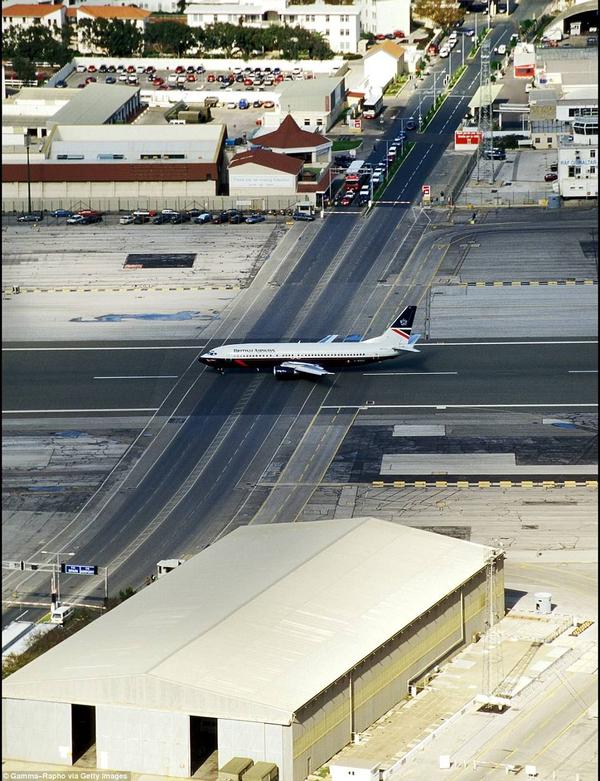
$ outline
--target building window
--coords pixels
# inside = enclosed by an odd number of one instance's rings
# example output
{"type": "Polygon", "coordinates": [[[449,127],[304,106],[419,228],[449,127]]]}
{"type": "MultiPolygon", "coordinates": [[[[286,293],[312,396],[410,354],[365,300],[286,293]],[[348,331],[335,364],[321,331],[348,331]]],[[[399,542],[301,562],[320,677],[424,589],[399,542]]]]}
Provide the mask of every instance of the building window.
{"type": "Polygon", "coordinates": [[[590,157],[591,158],[596,158],[596,150],[593,149],[589,151],[590,157]]]}
{"type": "Polygon", "coordinates": [[[541,138],[540,137],[536,137],[534,140],[535,143],[538,144],[541,142],[541,138]]]}
{"type": "Polygon", "coordinates": [[[595,175],[596,173],[596,166],[590,166],[589,169],[589,174],[591,175],[595,175]]]}
{"type": "Polygon", "coordinates": [[[304,121],[304,126],[310,126],[310,120],[305,118],[304,121]]]}
{"type": "Polygon", "coordinates": [[[547,143],[550,144],[552,143],[552,137],[547,137],[547,143]]]}

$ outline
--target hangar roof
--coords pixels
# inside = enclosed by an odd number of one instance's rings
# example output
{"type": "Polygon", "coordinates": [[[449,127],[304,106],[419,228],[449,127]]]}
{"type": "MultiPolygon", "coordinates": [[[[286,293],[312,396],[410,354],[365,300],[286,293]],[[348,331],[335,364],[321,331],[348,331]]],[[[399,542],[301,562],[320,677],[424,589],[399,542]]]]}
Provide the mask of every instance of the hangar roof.
{"type": "Polygon", "coordinates": [[[295,712],[390,638],[483,568],[493,550],[483,546],[373,518],[240,527],[3,681],[3,697],[96,705],[102,703],[215,717],[289,724],[295,712]]]}
{"type": "Polygon", "coordinates": [[[66,125],[102,125],[106,122],[125,104],[136,94],[140,91],[139,87],[120,85],[108,85],[101,83],[90,83],[71,98],[68,103],[57,111],[49,120],[49,124],[66,125]]]}

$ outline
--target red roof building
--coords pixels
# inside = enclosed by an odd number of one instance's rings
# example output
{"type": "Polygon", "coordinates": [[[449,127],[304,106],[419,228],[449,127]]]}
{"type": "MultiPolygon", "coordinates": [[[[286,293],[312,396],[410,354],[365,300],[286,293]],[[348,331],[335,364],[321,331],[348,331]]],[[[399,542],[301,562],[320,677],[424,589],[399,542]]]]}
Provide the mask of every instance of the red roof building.
{"type": "Polygon", "coordinates": [[[275,131],[255,136],[252,140],[253,145],[269,149],[274,152],[281,153],[309,162],[325,162],[331,159],[332,142],[326,137],[318,133],[309,132],[301,129],[289,113],[275,131]]]}

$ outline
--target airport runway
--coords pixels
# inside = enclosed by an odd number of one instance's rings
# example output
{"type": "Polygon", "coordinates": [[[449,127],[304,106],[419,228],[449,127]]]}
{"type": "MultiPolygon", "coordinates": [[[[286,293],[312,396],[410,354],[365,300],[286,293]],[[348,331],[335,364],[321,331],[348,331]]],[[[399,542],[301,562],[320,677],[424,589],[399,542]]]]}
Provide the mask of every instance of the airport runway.
{"type": "MultiPolygon", "coordinates": [[[[597,339],[569,341],[540,340],[437,342],[419,344],[421,353],[349,370],[317,382],[304,379],[295,381],[304,392],[313,387],[326,396],[328,406],[360,406],[368,401],[383,405],[403,406],[448,404],[469,406],[510,404],[562,406],[595,404],[597,400],[597,339]]],[[[157,411],[165,397],[188,368],[198,376],[182,413],[202,416],[214,397],[213,414],[229,414],[231,410],[230,388],[241,397],[249,385],[258,382],[258,395],[272,392],[273,413],[280,412],[289,402],[291,383],[279,383],[269,371],[261,373],[232,369],[222,376],[196,362],[200,345],[160,347],[154,344],[126,347],[48,347],[4,352],[3,414],[47,416],[54,415],[106,414],[135,415],[157,411]]]]}

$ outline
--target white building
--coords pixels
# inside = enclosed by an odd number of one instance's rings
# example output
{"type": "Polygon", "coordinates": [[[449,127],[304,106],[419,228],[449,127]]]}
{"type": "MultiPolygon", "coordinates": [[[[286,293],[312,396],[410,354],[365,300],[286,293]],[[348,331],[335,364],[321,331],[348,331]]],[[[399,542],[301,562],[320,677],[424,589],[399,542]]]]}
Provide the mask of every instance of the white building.
{"type": "Polygon", "coordinates": [[[91,53],[94,51],[85,41],[80,24],[83,20],[97,20],[101,19],[112,20],[118,19],[124,21],[133,22],[138,29],[143,33],[145,29],[147,19],[150,15],[150,11],[132,6],[90,5],[81,5],[76,10],[76,23],[78,27],[77,33],[79,51],[84,54],[91,53]]]}
{"type": "Polygon", "coordinates": [[[374,46],[369,49],[366,54],[363,61],[363,67],[364,75],[370,85],[378,88],[384,90],[387,85],[404,71],[404,48],[401,46],[391,41],[385,41],[382,43],[374,46]]]}
{"type": "Polygon", "coordinates": [[[323,35],[332,50],[338,52],[357,52],[361,29],[360,20],[361,12],[359,7],[327,5],[321,2],[309,5],[287,5],[286,0],[246,0],[242,3],[195,3],[186,7],[187,24],[192,27],[205,27],[216,22],[225,22],[236,25],[241,23],[247,26],[258,27],[266,27],[273,23],[291,26],[298,26],[323,35]]]}
{"type": "Polygon", "coordinates": [[[411,0],[360,0],[361,24],[363,32],[375,34],[386,34],[398,31],[404,32],[408,36],[410,32],[411,12],[411,0]]]}
{"type": "Polygon", "coordinates": [[[241,526],[2,681],[3,758],[69,767],[93,745],[98,768],[184,778],[193,775],[203,760],[217,752],[220,768],[235,756],[277,764],[280,781],[303,781],[408,694],[410,685],[449,658],[504,615],[503,552],[487,547],[371,517],[332,521],[241,526]]]}
{"type": "Polygon", "coordinates": [[[572,120],[572,135],[563,137],[559,140],[558,159],[558,187],[560,194],[563,198],[585,198],[598,196],[598,116],[593,117],[583,117],[572,120]]]}
{"type": "Polygon", "coordinates": [[[66,8],[62,5],[18,4],[13,4],[2,7],[2,24],[3,30],[9,27],[17,27],[25,29],[34,25],[39,25],[60,30],[65,20],[66,8]]]}

